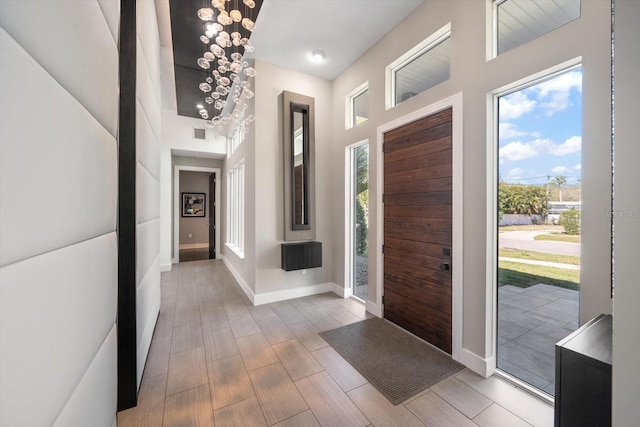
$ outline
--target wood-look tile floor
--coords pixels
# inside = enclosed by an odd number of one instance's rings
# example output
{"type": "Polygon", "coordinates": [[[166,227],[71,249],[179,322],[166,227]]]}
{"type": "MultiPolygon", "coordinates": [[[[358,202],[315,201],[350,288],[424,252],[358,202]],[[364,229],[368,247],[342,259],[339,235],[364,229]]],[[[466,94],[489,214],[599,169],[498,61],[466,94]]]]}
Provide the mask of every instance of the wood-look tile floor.
{"type": "Polygon", "coordinates": [[[466,369],[396,407],[391,404],[317,334],[322,331],[370,317],[363,305],[352,299],[343,299],[333,294],[323,294],[253,307],[221,261],[207,260],[177,264],[172,271],[161,274],[162,304],[140,389],[137,407],[118,413],[118,427],[141,426],[159,427],[180,426],[276,426],[280,427],[329,426],[345,427],[358,426],[553,426],[553,408],[519,389],[495,377],[485,379],[466,369]]]}

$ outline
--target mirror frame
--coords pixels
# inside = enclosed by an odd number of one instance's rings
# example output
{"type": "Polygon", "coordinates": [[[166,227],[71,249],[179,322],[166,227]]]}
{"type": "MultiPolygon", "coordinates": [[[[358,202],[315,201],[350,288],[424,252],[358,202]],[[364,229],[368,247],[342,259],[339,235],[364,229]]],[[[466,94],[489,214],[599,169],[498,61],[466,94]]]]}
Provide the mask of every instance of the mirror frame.
{"type": "Polygon", "coordinates": [[[315,104],[314,98],[292,92],[284,91],[282,95],[283,138],[284,168],[284,240],[289,241],[314,240],[316,235],[315,228],[315,104]],[[305,168],[303,172],[307,178],[305,183],[307,216],[307,224],[294,224],[294,187],[293,183],[295,178],[294,169],[293,113],[297,112],[306,112],[303,122],[305,138],[303,139],[304,149],[303,155],[305,168]]]}

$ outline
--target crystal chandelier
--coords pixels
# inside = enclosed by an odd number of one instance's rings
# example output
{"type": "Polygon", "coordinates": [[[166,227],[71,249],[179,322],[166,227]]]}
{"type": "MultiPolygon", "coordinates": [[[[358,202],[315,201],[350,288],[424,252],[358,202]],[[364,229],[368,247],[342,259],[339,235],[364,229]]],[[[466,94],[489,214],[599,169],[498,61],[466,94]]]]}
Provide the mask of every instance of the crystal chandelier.
{"type": "Polygon", "coordinates": [[[253,114],[246,117],[236,107],[233,114],[221,117],[222,110],[231,102],[245,110],[248,106],[242,99],[251,99],[254,95],[248,79],[255,76],[255,70],[244,57],[245,53],[254,52],[248,36],[244,37],[241,31],[248,35],[253,31],[255,25],[254,16],[255,0],[210,0],[213,8],[204,6],[197,11],[197,15],[203,22],[204,34],[199,37],[203,47],[203,54],[196,62],[203,71],[204,80],[198,87],[204,94],[204,104],[200,105],[199,113],[209,127],[221,127],[230,123],[235,126],[246,126],[254,120],[253,114]]]}

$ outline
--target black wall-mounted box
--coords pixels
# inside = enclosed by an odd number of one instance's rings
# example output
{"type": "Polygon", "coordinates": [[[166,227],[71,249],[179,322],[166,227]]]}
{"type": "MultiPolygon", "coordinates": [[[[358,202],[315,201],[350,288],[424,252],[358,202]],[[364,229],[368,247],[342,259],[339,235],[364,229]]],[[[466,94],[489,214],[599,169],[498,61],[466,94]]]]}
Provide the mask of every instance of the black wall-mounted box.
{"type": "Polygon", "coordinates": [[[555,381],[555,427],[611,426],[612,378],[612,315],[600,315],[583,326],[556,344],[555,367],[556,372],[555,381]]]}
{"type": "Polygon", "coordinates": [[[287,243],[281,244],[281,268],[286,271],[290,271],[304,269],[322,267],[322,242],[310,241],[306,242],[287,243]]]}

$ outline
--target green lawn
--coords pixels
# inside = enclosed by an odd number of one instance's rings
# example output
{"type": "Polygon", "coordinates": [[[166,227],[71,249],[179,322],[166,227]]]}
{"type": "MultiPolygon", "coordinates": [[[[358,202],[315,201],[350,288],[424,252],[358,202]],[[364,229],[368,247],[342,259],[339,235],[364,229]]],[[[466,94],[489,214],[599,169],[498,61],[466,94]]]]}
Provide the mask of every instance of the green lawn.
{"type": "Polygon", "coordinates": [[[580,265],[580,257],[576,256],[562,255],[546,253],[542,252],[513,249],[501,248],[499,251],[499,257],[506,257],[522,259],[543,261],[561,263],[565,264],[580,265]]]}
{"type": "Polygon", "coordinates": [[[504,261],[500,261],[498,272],[498,286],[511,285],[524,288],[541,283],[568,289],[575,290],[579,290],[579,271],[519,263],[504,261]]]}
{"type": "Polygon", "coordinates": [[[580,236],[576,235],[554,234],[544,234],[542,235],[538,235],[534,237],[534,240],[540,240],[555,241],[575,243],[580,243],[580,236]]]}

